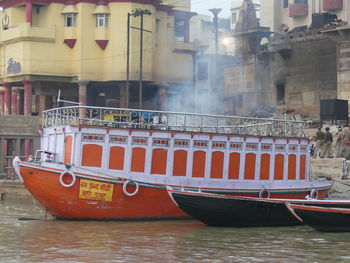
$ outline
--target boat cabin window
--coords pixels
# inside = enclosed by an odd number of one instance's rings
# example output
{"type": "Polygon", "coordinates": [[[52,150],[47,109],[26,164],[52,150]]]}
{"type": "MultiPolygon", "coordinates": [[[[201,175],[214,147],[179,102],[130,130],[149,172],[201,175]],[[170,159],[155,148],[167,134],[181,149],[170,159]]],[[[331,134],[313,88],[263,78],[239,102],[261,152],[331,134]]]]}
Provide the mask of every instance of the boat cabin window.
{"type": "Polygon", "coordinates": [[[99,145],[93,144],[85,144],[84,146],[83,144],[82,157],[82,166],[99,167],[101,167],[102,161],[102,157],[103,147],[99,145]]]}
{"type": "Polygon", "coordinates": [[[109,165],[109,169],[120,170],[124,170],[124,166],[125,148],[123,147],[118,146],[114,146],[110,148],[109,165]]]}
{"type": "Polygon", "coordinates": [[[263,154],[261,155],[260,170],[260,180],[269,180],[270,174],[270,154],[263,154]]]}
{"type": "Polygon", "coordinates": [[[252,153],[247,153],[246,156],[245,164],[244,179],[247,180],[253,180],[255,179],[256,161],[256,154],[252,153]]]}
{"type": "Polygon", "coordinates": [[[284,155],[280,154],[277,154],[275,157],[274,175],[274,180],[283,180],[284,168],[284,155]]]}
{"type": "Polygon", "coordinates": [[[212,153],[211,168],[211,178],[216,179],[222,179],[223,177],[224,158],[224,153],[222,152],[214,152],[212,153]]]}
{"type": "Polygon", "coordinates": [[[240,153],[232,153],[230,154],[229,163],[229,173],[228,178],[231,179],[237,180],[239,179],[240,165],[240,153]]]}
{"type": "Polygon", "coordinates": [[[154,174],[164,175],[166,174],[167,162],[167,151],[168,150],[159,148],[160,149],[155,149],[153,150],[152,159],[151,173],[154,174]]]}
{"type": "Polygon", "coordinates": [[[183,150],[178,150],[174,152],[174,157],[173,172],[173,176],[186,176],[187,168],[187,151],[183,150]]]}
{"type": "Polygon", "coordinates": [[[65,146],[64,163],[67,164],[71,164],[72,148],[72,143],[73,137],[71,136],[67,136],[65,139],[65,146]]]}
{"type": "Polygon", "coordinates": [[[202,151],[195,151],[193,154],[192,174],[192,177],[198,178],[202,178],[205,177],[205,168],[206,156],[206,152],[202,151]]]}
{"type": "Polygon", "coordinates": [[[146,149],[144,148],[137,147],[132,149],[132,157],[131,168],[131,172],[137,172],[144,173],[145,171],[145,167],[146,149]]]}
{"type": "Polygon", "coordinates": [[[305,180],[306,178],[306,155],[301,155],[300,158],[300,180],[305,180]]]}
{"type": "Polygon", "coordinates": [[[288,156],[288,180],[296,180],[296,155],[292,154],[288,156]]]}

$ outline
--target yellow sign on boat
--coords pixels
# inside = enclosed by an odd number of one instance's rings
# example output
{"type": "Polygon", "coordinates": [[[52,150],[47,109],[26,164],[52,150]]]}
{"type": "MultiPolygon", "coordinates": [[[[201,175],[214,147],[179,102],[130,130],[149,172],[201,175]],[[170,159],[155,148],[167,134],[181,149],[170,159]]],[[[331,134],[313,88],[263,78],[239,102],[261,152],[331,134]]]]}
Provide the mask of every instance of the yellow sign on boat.
{"type": "Polygon", "coordinates": [[[79,198],[84,199],[100,201],[112,201],[112,197],[114,188],[114,185],[109,183],[98,182],[90,180],[81,179],[80,182],[79,198]]]}

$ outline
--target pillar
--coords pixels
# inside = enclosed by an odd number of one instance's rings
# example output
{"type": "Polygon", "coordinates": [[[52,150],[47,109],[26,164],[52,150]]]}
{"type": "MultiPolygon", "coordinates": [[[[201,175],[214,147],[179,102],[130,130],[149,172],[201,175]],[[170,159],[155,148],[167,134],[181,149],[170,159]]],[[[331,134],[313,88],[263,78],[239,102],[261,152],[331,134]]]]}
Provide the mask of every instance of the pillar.
{"type": "Polygon", "coordinates": [[[5,159],[4,156],[5,158],[4,144],[5,140],[2,138],[0,138],[0,172],[4,172],[3,167],[4,161],[5,163],[5,159]]]}
{"type": "Polygon", "coordinates": [[[11,88],[10,83],[3,83],[4,91],[4,102],[5,100],[4,113],[6,115],[11,115],[11,88]]]}
{"type": "Polygon", "coordinates": [[[12,90],[11,95],[11,111],[12,115],[18,115],[17,108],[17,94],[16,90],[12,90]]]}
{"type": "Polygon", "coordinates": [[[4,104],[5,106],[4,97],[4,91],[2,91],[4,90],[0,91],[0,114],[3,115],[4,113],[4,104]]]}
{"type": "Polygon", "coordinates": [[[32,24],[32,2],[31,4],[30,0],[27,0],[25,3],[26,19],[26,23],[28,23],[32,24]]]}
{"type": "MultiPolygon", "coordinates": [[[[89,82],[90,81],[85,81],[81,80],[83,81],[78,81],[77,83],[79,86],[79,102],[80,106],[86,106],[87,98],[87,86],[89,82]]],[[[85,112],[84,108],[80,108],[79,113],[80,117],[84,117],[86,116],[86,112],[85,112]]]]}
{"type": "Polygon", "coordinates": [[[39,102],[39,115],[40,117],[42,113],[45,109],[46,111],[46,103],[47,99],[46,96],[42,95],[40,95],[39,102]]]}
{"type": "Polygon", "coordinates": [[[24,155],[27,156],[29,156],[31,153],[31,140],[29,139],[25,139],[25,145],[24,149],[25,151],[24,155]]]}
{"type": "Polygon", "coordinates": [[[16,90],[17,94],[17,107],[16,112],[17,110],[17,115],[23,115],[23,91],[22,89],[18,89],[16,90]]]}
{"type": "Polygon", "coordinates": [[[15,154],[13,155],[18,156],[22,155],[21,154],[21,149],[20,151],[21,147],[20,148],[21,144],[21,140],[20,138],[16,138],[15,141],[15,154]]]}
{"type": "Polygon", "coordinates": [[[24,88],[24,115],[27,116],[31,116],[32,114],[32,81],[30,80],[23,80],[24,88]]]}

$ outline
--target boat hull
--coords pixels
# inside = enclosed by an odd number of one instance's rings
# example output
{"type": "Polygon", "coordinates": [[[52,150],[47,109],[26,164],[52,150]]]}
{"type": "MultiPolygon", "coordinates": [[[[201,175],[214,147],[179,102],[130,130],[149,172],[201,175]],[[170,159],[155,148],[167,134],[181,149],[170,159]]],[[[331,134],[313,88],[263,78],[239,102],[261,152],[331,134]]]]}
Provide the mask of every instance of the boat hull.
{"type": "MultiPolygon", "coordinates": [[[[105,220],[127,220],[150,219],[173,219],[190,218],[187,214],[178,207],[172,201],[167,192],[166,185],[148,183],[144,182],[137,182],[138,190],[132,183],[125,185],[128,181],[119,178],[104,177],[95,173],[90,174],[75,172],[76,181],[72,184],[72,179],[68,174],[61,178],[63,172],[68,172],[65,167],[56,168],[44,166],[32,163],[19,162],[19,172],[20,176],[23,180],[25,186],[42,206],[46,208],[49,213],[57,218],[64,219],[105,220]]],[[[292,189],[277,189],[271,190],[269,194],[275,198],[287,198],[302,199],[309,194],[312,188],[292,189]]],[[[261,193],[261,189],[209,189],[207,188],[200,191],[223,194],[230,196],[251,196],[258,197],[261,193]]],[[[333,184],[329,183],[330,186],[318,188],[318,197],[321,199],[325,197],[333,184]]],[[[179,189],[184,186],[171,186],[179,189]]],[[[291,221],[295,221],[293,217],[291,221]]]]}
{"type": "MultiPolygon", "coordinates": [[[[189,217],[173,203],[167,194],[166,189],[160,186],[140,184],[138,192],[133,196],[127,196],[123,191],[124,182],[120,181],[102,180],[98,178],[95,179],[91,178],[87,179],[77,176],[75,184],[71,187],[63,187],[60,183],[59,178],[60,174],[42,170],[22,167],[21,172],[25,186],[42,206],[46,208],[49,213],[59,219],[108,220],[156,219],[174,219],[187,218],[189,217]],[[93,191],[96,185],[113,188],[109,200],[98,200],[99,197],[95,198],[91,193],[86,195],[87,200],[82,195],[86,192],[93,191]],[[82,189],[83,184],[88,185],[82,189]]],[[[135,189],[130,185],[127,189],[131,194],[135,189]]]]}
{"type": "Polygon", "coordinates": [[[350,232],[350,208],[318,207],[309,206],[295,205],[291,204],[290,207],[295,211],[296,215],[300,217],[304,223],[319,231],[324,232],[350,232]]]}
{"type": "Polygon", "coordinates": [[[346,207],[350,208],[350,201],[338,203],[326,200],[308,200],[270,199],[237,197],[203,193],[184,192],[168,189],[170,195],[176,204],[185,212],[194,218],[210,226],[235,227],[278,226],[297,225],[301,223],[289,210],[284,203],[291,201],[302,204],[346,207]]]}

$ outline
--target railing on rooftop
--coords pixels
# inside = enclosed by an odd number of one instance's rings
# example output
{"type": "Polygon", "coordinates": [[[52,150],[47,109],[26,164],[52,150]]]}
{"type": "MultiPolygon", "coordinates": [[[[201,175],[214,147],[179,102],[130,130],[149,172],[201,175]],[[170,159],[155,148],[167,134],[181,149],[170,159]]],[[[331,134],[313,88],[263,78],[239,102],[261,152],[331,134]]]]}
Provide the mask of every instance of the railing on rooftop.
{"type": "Polygon", "coordinates": [[[278,120],[271,118],[258,118],[197,114],[176,112],[169,112],[153,111],[132,109],[110,108],[86,106],[72,106],[68,107],[64,107],[47,110],[43,112],[43,127],[71,125],[101,126],[106,127],[150,129],[174,131],[197,132],[223,134],[261,136],[287,137],[306,138],[305,130],[309,122],[285,120],[278,120]]]}

